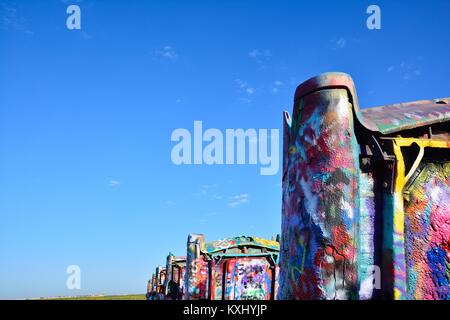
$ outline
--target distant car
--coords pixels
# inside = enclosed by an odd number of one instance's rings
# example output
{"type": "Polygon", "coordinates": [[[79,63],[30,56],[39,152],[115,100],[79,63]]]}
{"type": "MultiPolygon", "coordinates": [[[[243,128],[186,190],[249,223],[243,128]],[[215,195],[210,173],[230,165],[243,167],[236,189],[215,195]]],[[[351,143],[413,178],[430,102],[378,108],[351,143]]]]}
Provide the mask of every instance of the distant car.
{"type": "Polygon", "coordinates": [[[211,300],[274,300],[278,287],[278,271],[279,241],[270,240],[249,236],[239,236],[206,243],[203,235],[191,234],[188,238],[188,245],[186,275],[185,300],[192,300],[206,299],[211,300]]]}

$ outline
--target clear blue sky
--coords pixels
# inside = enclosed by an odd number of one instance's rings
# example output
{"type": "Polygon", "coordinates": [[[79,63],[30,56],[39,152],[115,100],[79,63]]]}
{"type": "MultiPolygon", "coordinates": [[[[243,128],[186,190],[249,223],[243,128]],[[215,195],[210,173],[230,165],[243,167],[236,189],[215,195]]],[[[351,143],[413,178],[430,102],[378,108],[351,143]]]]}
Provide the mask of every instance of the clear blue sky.
{"type": "Polygon", "coordinates": [[[355,80],[361,106],[372,106],[405,101],[449,96],[450,1],[374,1],[381,7],[382,29],[373,31],[366,29],[366,9],[373,1],[315,1],[310,3],[270,1],[164,1],[25,1],[1,0],[0,8],[0,298],[14,298],[99,293],[145,293],[146,282],[156,265],[164,263],[168,251],[184,256],[189,232],[204,233],[209,240],[243,234],[270,237],[280,231],[281,175],[260,176],[258,166],[175,166],[170,159],[172,131],[177,128],[192,128],[194,120],[201,120],[206,128],[281,128],[283,109],[291,110],[295,86],[312,76],[326,71],[342,71],[351,74],[355,80]],[[82,29],[70,31],[66,28],[66,7],[74,2],[82,11],[82,29]],[[81,291],[66,290],[66,267],[73,264],[81,266],[81,291]],[[249,201],[229,206],[238,195],[249,201]]]}

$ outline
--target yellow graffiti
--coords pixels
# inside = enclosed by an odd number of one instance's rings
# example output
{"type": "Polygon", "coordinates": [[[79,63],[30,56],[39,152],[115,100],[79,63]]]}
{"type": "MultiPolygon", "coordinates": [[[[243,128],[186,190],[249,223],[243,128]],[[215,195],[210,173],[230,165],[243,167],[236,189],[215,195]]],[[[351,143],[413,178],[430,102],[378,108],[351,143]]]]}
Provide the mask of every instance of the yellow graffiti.
{"type": "Polygon", "coordinates": [[[265,246],[274,247],[279,247],[279,243],[276,241],[269,240],[261,238],[255,237],[253,237],[254,240],[259,243],[265,246]]]}
{"type": "Polygon", "coordinates": [[[302,235],[297,241],[298,245],[302,247],[302,259],[301,263],[300,268],[293,266],[292,265],[291,274],[291,278],[294,282],[296,280],[295,276],[295,272],[297,272],[299,275],[303,274],[305,261],[306,257],[306,247],[307,243],[304,241],[304,237],[302,235]]]}
{"type": "Polygon", "coordinates": [[[291,270],[291,278],[293,281],[297,281],[296,280],[295,274],[296,270],[299,275],[300,276],[303,272],[304,271],[299,268],[294,266],[293,266],[291,270]]]}
{"type": "Polygon", "coordinates": [[[302,255],[302,259],[300,271],[300,274],[303,273],[305,260],[306,256],[306,242],[305,242],[303,237],[302,237],[298,239],[298,244],[301,245],[303,250],[302,249],[303,254],[302,255]]]}

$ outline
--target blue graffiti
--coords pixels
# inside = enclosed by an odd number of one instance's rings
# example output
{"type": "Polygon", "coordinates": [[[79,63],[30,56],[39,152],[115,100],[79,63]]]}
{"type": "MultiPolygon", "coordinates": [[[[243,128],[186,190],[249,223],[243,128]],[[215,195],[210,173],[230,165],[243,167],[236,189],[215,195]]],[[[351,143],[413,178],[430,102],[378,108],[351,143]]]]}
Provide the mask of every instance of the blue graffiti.
{"type": "Polygon", "coordinates": [[[437,293],[440,299],[450,300],[450,280],[447,274],[447,252],[440,247],[436,247],[427,251],[427,257],[432,274],[432,278],[435,285],[437,289],[437,293]]]}

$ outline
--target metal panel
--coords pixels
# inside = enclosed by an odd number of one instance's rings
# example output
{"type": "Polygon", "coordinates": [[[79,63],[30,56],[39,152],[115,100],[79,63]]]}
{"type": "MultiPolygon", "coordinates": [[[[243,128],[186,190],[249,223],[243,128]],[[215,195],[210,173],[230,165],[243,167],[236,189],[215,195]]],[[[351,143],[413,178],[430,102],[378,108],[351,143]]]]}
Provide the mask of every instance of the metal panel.
{"type": "Polygon", "coordinates": [[[356,252],[358,211],[358,147],[353,129],[353,114],[347,89],[326,89],[309,93],[296,102],[288,139],[289,145],[283,180],[283,201],[280,270],[280,288],[278,294],[279,299],[350,299],[357,288],[357,269],[356,252]]]}

